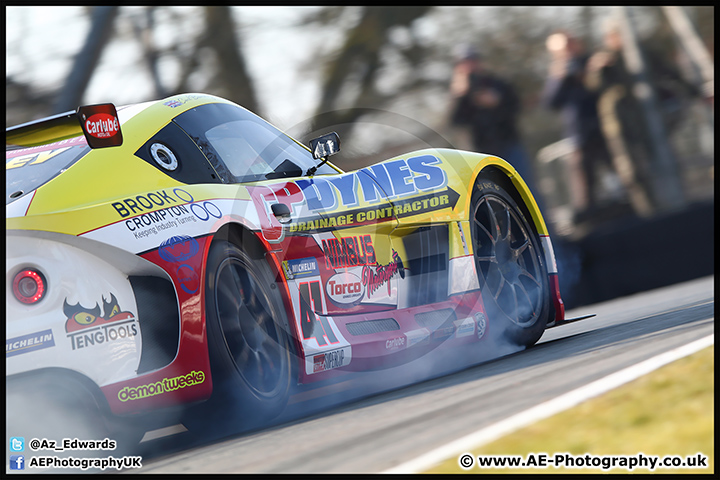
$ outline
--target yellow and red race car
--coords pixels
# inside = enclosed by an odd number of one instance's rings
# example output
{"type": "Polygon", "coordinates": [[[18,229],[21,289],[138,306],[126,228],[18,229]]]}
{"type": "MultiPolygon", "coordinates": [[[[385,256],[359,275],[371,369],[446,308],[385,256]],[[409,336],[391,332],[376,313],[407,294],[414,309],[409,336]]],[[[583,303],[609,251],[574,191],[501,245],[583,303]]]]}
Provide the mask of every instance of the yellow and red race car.
{"type": "Polygon", "coordinates": [[[9,425],[38,417],[58,406],[81,405],[82,417],[92,416],[94,433],[112,435],[128,425],[148,429],[163,412],[217,398],[252,420],[271,418],[283,409],[294,387],[358,372],[404,365],[440,350],[451,352],[460,364],[501,342],[523,348],[534,344],[548,327],[563,321],[564,310],[559,291],[556,264],[546,225],[527,185],[507,162],[495,156],[447,149],[417,150],[349,173],[326,161],[339,150],[339,138],[331,132],[303,146],[251,112],[227,100],[205,94],[187,94],[117,109],[111,104],[84,106],[78,110],[7,129],[6,363],[9,425]]]}

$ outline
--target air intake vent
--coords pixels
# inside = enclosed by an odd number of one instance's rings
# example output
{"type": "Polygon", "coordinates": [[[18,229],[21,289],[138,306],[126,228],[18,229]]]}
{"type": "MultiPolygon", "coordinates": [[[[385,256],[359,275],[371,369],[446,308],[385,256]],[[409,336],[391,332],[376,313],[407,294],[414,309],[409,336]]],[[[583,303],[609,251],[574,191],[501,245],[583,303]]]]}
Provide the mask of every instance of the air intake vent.
{"type": "Polygon", "coordinates": [[[383,332],[390,331],[400,330],[400,327],[396,320],[389,318],[384,319],[372,320],[367,321],[348,323],[346,327],[349,333],[355,336],[366,335],[383,332]]]}
{"type": "Polygon", "coordinates": [[[453,323],[457,318],[453,309],[447,308],[445,309],[435,310],[427,312],[416,314],[415,319],[417,323],[431,331],[434,331],[443,326],[448,327],[453,325],[453,323]]]}

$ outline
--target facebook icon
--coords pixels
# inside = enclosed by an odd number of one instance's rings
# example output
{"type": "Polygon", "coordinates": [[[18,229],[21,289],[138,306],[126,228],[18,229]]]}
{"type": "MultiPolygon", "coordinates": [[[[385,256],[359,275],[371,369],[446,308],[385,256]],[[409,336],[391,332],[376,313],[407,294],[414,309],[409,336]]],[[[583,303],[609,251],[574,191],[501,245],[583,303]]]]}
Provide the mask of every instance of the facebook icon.
{"type": "Polygon", "coordinates": [[[10,469],[13,470],[24,470],[24,456],[22,455],[11,455],[10,458],[10,469]]]}

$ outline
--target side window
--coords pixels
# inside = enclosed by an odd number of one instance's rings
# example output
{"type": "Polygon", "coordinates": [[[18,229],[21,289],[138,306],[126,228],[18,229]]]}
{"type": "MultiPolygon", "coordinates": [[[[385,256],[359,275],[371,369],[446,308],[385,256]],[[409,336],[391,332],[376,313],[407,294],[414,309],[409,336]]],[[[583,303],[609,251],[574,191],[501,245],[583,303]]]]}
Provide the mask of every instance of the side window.
{"type": "MultiPolygon", "coordinates": [[[[174,120],[194,140],[216,169],[218,163],[225,166],[235,183],[296,176],[300,176],[316,163],[308,151],[282,132],[255,115],[237,106],[226,104],[209,104],[184,112],[174,120]]],[[[337,172],[325,164],[316,174],[333,174],[337,172]]]]}
{"type": "Polygon", "coordinates": [[[178,181],[188,184],[211,183],[219,183],[228,182],[229,178],[223,178],[223,172],[215,169],[198,147],[179,126],[171,122],[161,130],[136,151],[135,155],[141,158],[156,168],[178,181]]]}

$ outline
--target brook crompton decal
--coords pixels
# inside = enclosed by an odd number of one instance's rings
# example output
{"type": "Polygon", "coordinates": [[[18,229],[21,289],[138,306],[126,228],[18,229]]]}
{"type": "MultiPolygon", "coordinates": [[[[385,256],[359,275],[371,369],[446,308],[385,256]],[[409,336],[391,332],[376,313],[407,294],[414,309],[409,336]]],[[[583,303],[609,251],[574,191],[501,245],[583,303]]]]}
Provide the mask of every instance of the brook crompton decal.
{"type": "Polygon", "coordinates": [[[86,308],[79,304],[71,305],[65,299],[63,309],[67,319],[65,326],[68,337],[71,341],[72,350],[77,350],[110,342],[114,342],[124,338],[133,337],[138,334],[138,327],[135,315],[127,311],[122,311],[113,293],[108,301],[102,296],[104,311],[101,317],[101,307],[96,303],[95,308],[86,308]]]}

